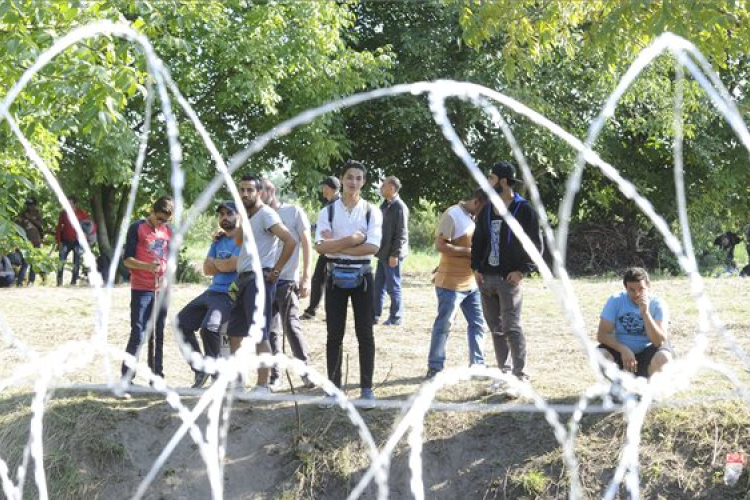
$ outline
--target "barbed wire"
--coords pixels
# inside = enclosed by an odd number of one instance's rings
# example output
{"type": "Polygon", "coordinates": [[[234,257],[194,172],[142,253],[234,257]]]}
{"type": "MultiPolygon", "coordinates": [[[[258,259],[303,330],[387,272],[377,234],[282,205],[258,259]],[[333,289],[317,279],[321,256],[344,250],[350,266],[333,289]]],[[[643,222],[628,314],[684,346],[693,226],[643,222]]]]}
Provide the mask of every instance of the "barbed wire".
{"type": "MultiPolygon", "coordinates": [[[[750,369],[749,357],[716,315],[697,269],[688,223],[682,159],[682,83],[686,72],[697,81],[750,152],[750,134],[727,90],[700,52],[688,41],[666,32],[640,53],[592,123],[584,143],[542,115],[509,96],[472,83],[450,81],[416,82],[360,93],[307,110],[255,138],[248,146],[225,162],[187,99],[182,95],[147,38],[126,25],[102,20],[72,31],[46,50],[10,89],[0,105],[0,120],[7,124],[68,214],[82,247],[97,311],[93,334],[87,341],[68,342],[42,356],[20,339],[1,316],[0,325],[4,340],[24,359],[11,376],[0,381],[0,394],[27,380],[34,380],[29,437],[15,475],[0,455],[0,480],[7,499],[21,500],[30,461],[41,500],[49,498],[44,465],[43,415],[55,391],[70,389],[122,394],[124,389],[111,369],[112,361],[121,361],[131,370],[145,373],[153,388],[129,387],[130,393],[157,394],[173,409],[182,422],[137,488],[132,499],[142,499],[179,442],[188,436],[197,446],[207,472],[213,499],[224,498],[223,466],[233,400],[312,404],[321,401],[318,396],[275,394],[263,398],[235,390],[236,378],[262,366],[277,366],[308,377],[336,400],[355,426],[372,463],[349,494],[350,499],[358,498],[374,479],[380,500],[388,497],[389,464],[397,443],[408,433],[411,494],[417,499],[424,498],[421,455],[425,415],[430,411],[471,412],[534,412],[543,414],[562,449],[572,499],[583,498],[575,446],[579,424],[584,414],[622,412],[627,431],[618,465],[604,493],[604,499],[613,499],[623,482],[632,499],[639,499],[638,452],[643,421],[650,408],[739,398],[750,404],[747,388],[734,371],[707,358],[707,332],[713,328],[746,369],[750,369]],[[159,97],[160,111],[165,118],[177,226],[168,257],[166,293],[157,295],[156,310],[170,301],[179,248],[185,234],[223,186],[227,186],[241,214],[247,252],[258,256],[244,207],[231,175],[270,143],[321,116],[372,100],[407,94],[426,94],[434,121],[478,185],[483,188],[533,260],[566,316],[597,380],[572,404],[552,404],[531,388],[499,370],[481,367],[447,369],[422,385],[409,400],[352,401],[316,370],[284,355],[254,354],[254,346],[260,341],[264,296],[260,293],[249,341],[230,359],[194,360],[195,369],[210,368],[218,377],[208,390],[173,389],[138,359],[108,345],[114,265],[105,280],[96,270],[95,257],[56,177],[25,136],[8,110],[23,89],[44,66],[69,47],[97,36],[117,36],[134,44],[144,52],[148,74],[144,120],[125,219],[119,230],[113,261],[117,263],[133,209],[146,151],[155,96],[159,97]],[[648,381],[620,371],[615,364],[605,359],[588,337],[584,319],[564,263],[569,218],[585,164],[597,168],[652,221],[688,278],[699,313],[699,331],[689,352],[648,381]],[[665,220],[620,172],[591,149],[622,96],[649,64],[668,51],[677,61],[674,130],[675,180],[682,242],[673,234],[665,220]],[[451,124],[444,102],[457,97],[478,107],[504,135],[521,170],[554,260],[550,267],[489,184],[451,124]],[[516,113],[569,144],[578,154],[561,206],[557,233],[550,225],[528,162],[503,113],[516,113]],[[217,174],[184,215],[182,153],[172,98],[199,133],[216,166],[217,174]],[[444,387],[474,379],[502,380],[532,404],[436,402],[436,393],[444,387]],[[401,410],[401,416],[385,444],[379,448],[359,411],[363,406],[401,410]],[[713,371],[727,379],[735,390],[697,398],[678,399],[673,396],[690,385],[700,370],[713,371]],[[106,384],[59,384],[57,380],[89,363],[102,363],[106,384]],[[197,418],[205,413],[209,421],[203,429],[197,425],[197,418]],[[191,409],[182,398],[199,399],[191,409]],[[560,415],[572,415],[565,425],[560,415]]],[[[191,352],[179,334],[175,338],[182,353],[191,352]]],[[[262,280],[258,259],[254,259],[256,280],[262,280]]]]}

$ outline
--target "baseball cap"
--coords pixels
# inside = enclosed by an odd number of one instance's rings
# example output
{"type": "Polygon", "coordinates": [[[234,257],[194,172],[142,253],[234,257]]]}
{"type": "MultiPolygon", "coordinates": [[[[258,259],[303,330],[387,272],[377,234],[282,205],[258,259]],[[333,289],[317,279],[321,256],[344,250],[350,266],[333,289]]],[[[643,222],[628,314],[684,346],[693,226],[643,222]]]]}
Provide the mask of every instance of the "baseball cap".
{"type": "Polygon", "coordinates": [[[238,213],[236,205],[233,201],[222,201],[219,205],[216,210],[218,212],[223,208],[235,214],[238,213]]]}
{"type": "Polygon", "coordinates": [[[325,185],[337,191],[340,189],[340,183],[339,179],[334,176],[328,176],[320,182],[320,186],[325,185]]]}
{"type": "Polygon", "coordinates": [[[514,183],[523,182],[516,177],[516,170],[515,166],[511,163],[505,160],[501,160],[493,165],[490,172],[500,179],[504,178],[508,180],[510,184],[514,183]]]}

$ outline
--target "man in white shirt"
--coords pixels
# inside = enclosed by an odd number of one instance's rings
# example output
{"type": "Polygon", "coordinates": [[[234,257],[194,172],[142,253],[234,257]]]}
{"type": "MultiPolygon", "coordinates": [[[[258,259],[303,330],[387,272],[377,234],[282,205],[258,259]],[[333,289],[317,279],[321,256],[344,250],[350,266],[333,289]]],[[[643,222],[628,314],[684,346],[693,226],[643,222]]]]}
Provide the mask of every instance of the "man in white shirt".
{"type": "MultiPolygon", "coordinates": [[[[304,210],[294,205],[280,201],[277,197],[274,184],[268,179],[263,179],[263,201],[277,212],[283,224],[287,227],[298,246],[282,270],[276,288],[269,337],[272,353],[276,354],[283,351],[283,342],[284,336],[288,340],[293,356],[306,364],[310,362],[309,350],[301,327],[299,315],[299,298],[305,298],[309,294],[312,247],[311,243],[310,224],[304,210]],[[299,249],[302,253],[302,276],[299,275],[299,249]]],[[[271,371],[270,386],[273,391],[282,388],[283,381],[279,375],[278,367],[274,366],[271,371]]],[[[315,385],[306,375],[302,377],[304,387],[311,388],[315,385]]]]}
{"type": "Polygon", "coordinates": [[[373,278],[370,262],[380,246],[382,231],[382,215],[380,211],[361,198],[361,190],[366,180],[366,168],[361,163],[350,160],[344,164],[342,178],[343,193],[342,197],[319,212],[315,241],[315,249],[329,260],[329,275],[326,293],[326,312],[327,334],[326,352],[328,377],[337,387],[341,387],[342,348],[345,331],[348,302],[351,297],[359,349],[361,400],[374,400],[373,381],[375,350],[372,320],[373,296],[373,278]]]}

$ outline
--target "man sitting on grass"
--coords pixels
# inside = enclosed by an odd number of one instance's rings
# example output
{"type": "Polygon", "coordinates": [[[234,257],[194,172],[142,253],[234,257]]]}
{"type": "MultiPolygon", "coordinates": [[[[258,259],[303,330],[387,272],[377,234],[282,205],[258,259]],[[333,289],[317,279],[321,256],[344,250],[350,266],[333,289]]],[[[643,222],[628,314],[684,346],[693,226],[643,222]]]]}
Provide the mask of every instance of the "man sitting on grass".
{"type": "Polygon", "coordinates": [[[662,370],[665,365],[673,360],[674,353],[668,341],[668,312],[665,305],[656,297],[649,295],[650,283],[648,273],[643,268],[633,267],[626,270],[623,280],[625,291],[610,297],[605,305],[601,314],[597,337],[600,352],[609,360],[616,362],[621,369],[631,372],[637,376],[648,377],[662,370]]]}

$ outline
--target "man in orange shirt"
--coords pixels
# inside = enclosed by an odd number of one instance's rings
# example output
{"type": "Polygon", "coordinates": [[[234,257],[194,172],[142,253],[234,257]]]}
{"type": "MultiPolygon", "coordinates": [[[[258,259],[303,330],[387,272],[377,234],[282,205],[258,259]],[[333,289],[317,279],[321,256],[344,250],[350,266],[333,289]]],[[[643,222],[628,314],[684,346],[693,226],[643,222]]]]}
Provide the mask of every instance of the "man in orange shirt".
{"type": "Polygon", "coordinates": [[[475,226],[474,217],[487,202],[487,194],[479,188],[470,197],[446,210],[441,217],[435,236],[435,248],[440,254],[439,266],[436,271],[434,281],[438,304],[438,315],[433,325],[426,380],[434,378],[443,369],[446,356],[445,349],[449,332],[455,318],[457,306],[460,306],[468,325],[467,332],[469,351],[469,365],[484,365],[483,343],[484,327],[481,303],[481,296],[471,268],[471,242],[475,226]]]}

